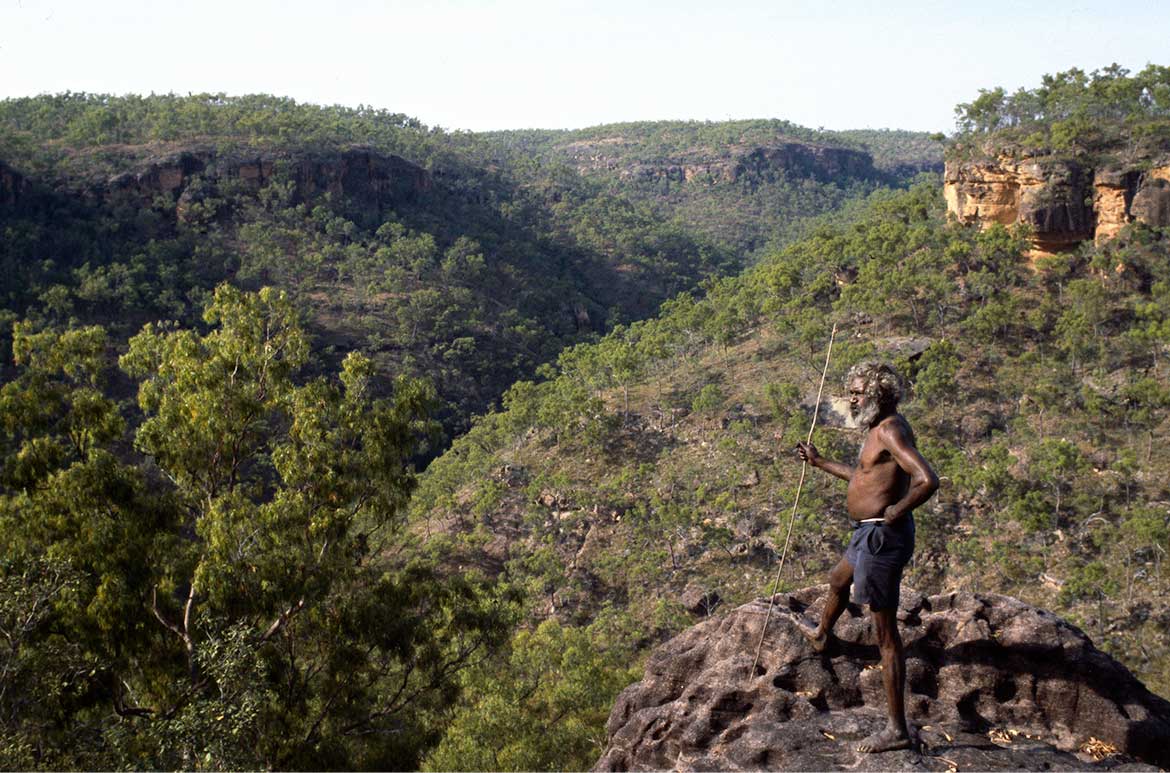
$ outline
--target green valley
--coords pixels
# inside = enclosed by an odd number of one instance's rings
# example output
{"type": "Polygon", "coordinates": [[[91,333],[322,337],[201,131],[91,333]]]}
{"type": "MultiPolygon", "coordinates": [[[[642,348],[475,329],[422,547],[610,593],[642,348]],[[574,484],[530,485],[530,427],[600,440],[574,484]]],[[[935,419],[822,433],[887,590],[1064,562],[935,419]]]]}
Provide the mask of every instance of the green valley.
{"type": "MultiPolygon", "coordinates": [[[[925,134],[891,131],[819,132],[782,121],[638,122],[571,131],[444,132],[387,111],[306,105],[275,97],[62,95],[0,101],[0,349],[0,768],[588,769],[600,756],[615,695],[638,677],[647,652],[697,621],[769,593],[801,472],[794,449],[817,411],[816,443],[827,457],[853,459],[859,440],[840,407],[843,375],[862,358],[891,360],[913,387],[904,409],[943,485],[917,515],[918,547],[904,583],[927,594],[956,590],[1011,594],[1073,621],[1156,692],[1170,695],[1166,549],[1170,543],[1170,369],[1170,222],[1158,219],[1170,191],[1167,68],[1060,73],[1010,98],[995,90],[959,108],[959,132],[942,144],[925,134]],[[838,328],[823,402],[815,398],[832,327],[838,328]]],[[[805,481],[780,588],[820,583],[849,536],[842,485],[817,475],[805,481]]]]}

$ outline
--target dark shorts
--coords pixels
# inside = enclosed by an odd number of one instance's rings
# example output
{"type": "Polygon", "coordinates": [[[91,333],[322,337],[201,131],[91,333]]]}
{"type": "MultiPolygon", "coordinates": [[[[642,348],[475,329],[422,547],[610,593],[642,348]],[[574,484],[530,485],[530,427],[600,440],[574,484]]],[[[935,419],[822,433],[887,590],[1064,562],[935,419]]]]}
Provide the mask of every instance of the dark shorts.
{"type": "Polygon", "coordinates": [[[869,605],[874,610],[898,607],[902,571],[914,552],[915,529],[912,515],[908,514],[891,527],[879,522],[859,524],[855,529],[845,553],[845,558],[853,567],[853,595],[857,603],[869,605]]]}

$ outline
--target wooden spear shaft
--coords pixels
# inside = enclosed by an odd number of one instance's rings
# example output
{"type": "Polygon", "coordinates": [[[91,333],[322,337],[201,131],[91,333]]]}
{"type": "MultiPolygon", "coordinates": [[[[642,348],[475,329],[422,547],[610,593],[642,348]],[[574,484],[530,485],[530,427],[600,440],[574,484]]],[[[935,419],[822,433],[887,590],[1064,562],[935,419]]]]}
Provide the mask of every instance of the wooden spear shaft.
{"type": "MultiPolygon", "coordinates": [[[[753,675],[758,664],[778,585],[783,569],[790,542],[795,517],[798,507],[807,469],[807,460],[803,460],[797,490],[791,512],[785,540],[780,561],[770,596],[768,609],[764,624],[757,647],[751,673],[753,675]]],[[[838,326],[835,323],[832,329],[816,400],[812,419],[806,442],[810,444],[816,426],[823,389],[831,356],[831,352],[838,326]]]]}

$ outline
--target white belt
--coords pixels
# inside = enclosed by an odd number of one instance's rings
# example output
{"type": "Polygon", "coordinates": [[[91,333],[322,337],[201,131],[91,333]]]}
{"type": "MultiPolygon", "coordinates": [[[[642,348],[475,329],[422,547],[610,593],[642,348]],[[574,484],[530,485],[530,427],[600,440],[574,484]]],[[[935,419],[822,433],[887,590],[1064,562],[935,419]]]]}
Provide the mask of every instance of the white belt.
{"type": "Polygon", "coordinates": [[[882,517],[875,517],[877,518],[864,519],[858,522],[861,523],[871,523],[884,522],[885,519],[882,517]]]}

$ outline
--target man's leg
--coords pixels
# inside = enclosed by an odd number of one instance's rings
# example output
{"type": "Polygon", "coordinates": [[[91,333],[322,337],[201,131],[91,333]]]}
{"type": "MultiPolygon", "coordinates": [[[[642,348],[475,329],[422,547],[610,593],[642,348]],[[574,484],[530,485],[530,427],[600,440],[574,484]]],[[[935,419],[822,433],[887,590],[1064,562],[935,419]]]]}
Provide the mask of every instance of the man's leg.
{"type": "Polygon", "coordinates": [[[827,646],[829,635],[835,623],[847,606],[853,577],[854,567],[847,559],[842,558],[829,574],[830,588],[818,627],[815,631],[802,630],[809,638],[816,652],[823,652],[827,646]]]}
{"type": "Polygon", "coordinates": [[[908,748],[912,745],[905,718],[904,697],[905,667],[903,645],[897,628],[896,607],[890,607],[878,610],[870,610],[881,655],[884,685],[888,709],[888,723],[885,729],[863,740],[857,748],[862,752],[877,752],[908,748]]]}

